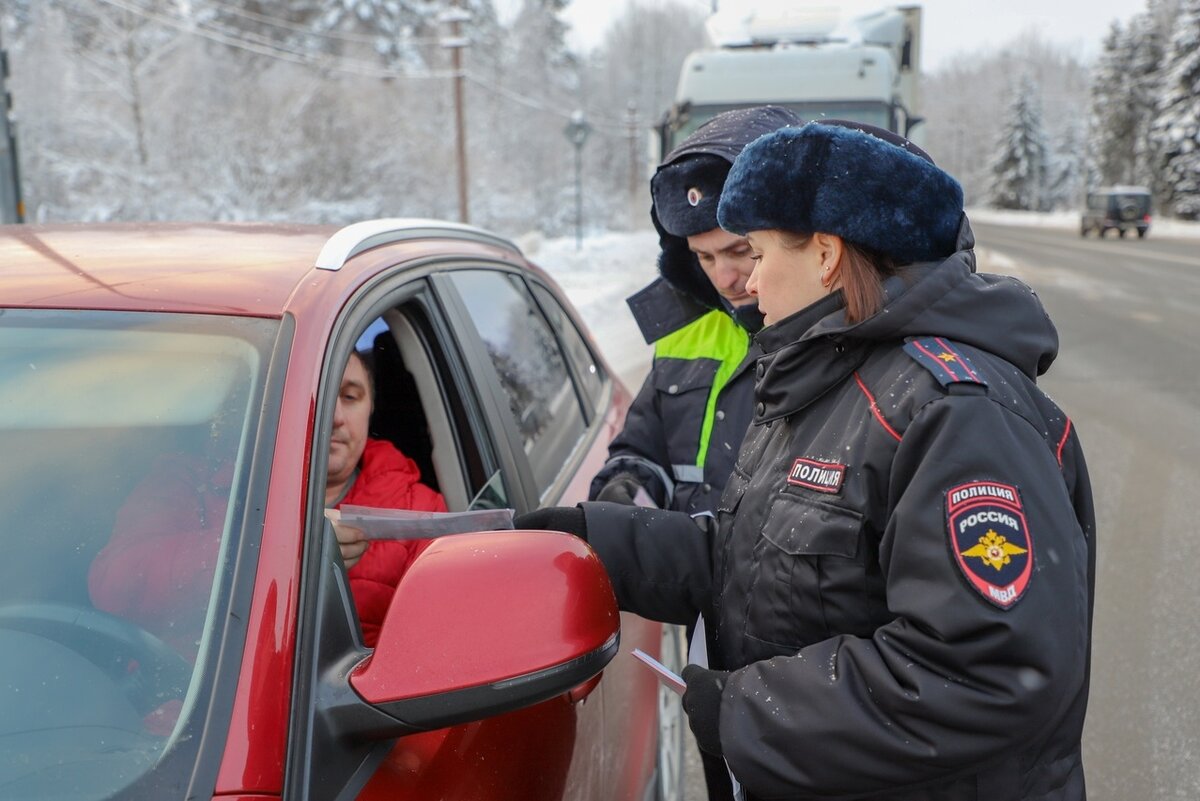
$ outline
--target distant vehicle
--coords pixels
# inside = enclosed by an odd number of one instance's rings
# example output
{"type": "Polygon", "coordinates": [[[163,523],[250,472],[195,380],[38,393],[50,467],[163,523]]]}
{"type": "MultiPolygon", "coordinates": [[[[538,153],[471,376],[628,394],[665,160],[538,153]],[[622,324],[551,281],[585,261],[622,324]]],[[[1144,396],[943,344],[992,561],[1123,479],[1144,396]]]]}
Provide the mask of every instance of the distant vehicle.
{"type": "Polygon", "coordinates": [[[1109,230],[1116,230],[1122,239],[1128,231],[1135,230],[1139,238],[1144,238],[1149,230],[1151,221],[1151,193],[1148,188],[1140,186],[1111,186],[1088,193],[1085,209],[1081,217],[1080,234],[1085,237],[1094,230],[1099,237],[1103,238],[1109,230]]]}
{"type": "Polygon", "coordinates": [[[659,160],[703,123],[717,114],[731,109],[768,104],[785,106],[807,121],[825,118],[849,119],[890,130],[915,140],[919,139],[919,81],[922,9],[916,5],[894,6],[853,17],[844,16],[838,6],[799,9],[782,2],[771,9],[751,12],[719,12],[708,19],[707,29],[714,46],[689,53],[682,66],[674,103],[663,117],[658,129],[659,160]]]}
{"type": "Polygon", "coordinates": [[[0,445],[0,515],[8,522],[0,567],[0,800],[153,801],[188,798],[251,801],[562,801],[679,801],[685,726],[680,705],[628,651],[640,647],[678,668],[683,659],[680,631],[619,611],[604,567],[581,539],[552,532],[495,530],[440,537],[414,559],[395,591],[374,651],[364,646],[332,527],[324,515],[325,471],[344,362],[352,349],[370,349],[376,374],[372,436],[392,441],[421,466],[422,480],[441,491],[451,512],[574,504],[583,499],[631,400],[555,282],[505,239],[473,227],[423,220],[376,220],[342,228],[291,225],[147,224],[0,226],[0,445]],[[154,606],[154,630],[96,607],[89,592],[89,569],[115,529],[142,520],[156,547],[139,552],[147,565],[181,552],[197,557],[127,586],[132,598],[199,588],[201,601],[154,606]],[[151,473],[175,479],[147,502],[126,502],[151,473]]]}

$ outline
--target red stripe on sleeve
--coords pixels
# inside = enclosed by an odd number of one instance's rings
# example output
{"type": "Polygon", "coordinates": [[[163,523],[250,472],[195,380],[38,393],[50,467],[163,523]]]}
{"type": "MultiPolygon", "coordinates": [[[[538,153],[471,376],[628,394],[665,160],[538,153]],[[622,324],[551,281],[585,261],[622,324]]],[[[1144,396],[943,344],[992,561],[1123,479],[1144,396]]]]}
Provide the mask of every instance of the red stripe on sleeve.
{"type": "Polygon", "coordinates": [[[870,408],[874,416],[892,437],[899,442],[902,438],[887,421],[878,407],[876,400],[867,388],[856,370],[854,374],[855,379],[859,387],[869,401],[870,408]]]}
{"type": "Polygon", "coordinates": [[[1059,466],[1062,467],[1062,456],[1064,448],[1069,436],[1072,426],[1071,420],[1067,418],[1063,434],[1058,445],[1056,455],[1059,466]]]}

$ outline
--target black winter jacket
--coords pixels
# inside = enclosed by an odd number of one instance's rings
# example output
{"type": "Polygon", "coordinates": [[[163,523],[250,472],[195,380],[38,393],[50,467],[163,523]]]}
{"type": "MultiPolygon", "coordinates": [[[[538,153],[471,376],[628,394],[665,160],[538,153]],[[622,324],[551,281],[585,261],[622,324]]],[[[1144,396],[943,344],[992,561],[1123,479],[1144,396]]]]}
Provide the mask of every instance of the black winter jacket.
{"type": "Polygon", "coordinates": [[[709,643],[712,666],[732,670],[720,706],[720,742],[732,770],[753,798],[1078,801],[1086,797],[1079,745],[1087,700],[1095,555],[1094,515],[1086,467],[1072,422],[1034,383],[1057,355],[1057,334],[1033,292],[1012,278],[974,274],[971,231],[964,221],[958,253],[943,263],[913,267],[908,281],[889,280],[886,309],[858,325],[846,325],[836,294],[763,331],[757,338],[766,355],[757,363],[756,413],[709,537],[683,515],[586,503],[588,540],[607,566],[623,609],[666,622],[688,622],[701,609],[716,624],[709,643]]]}

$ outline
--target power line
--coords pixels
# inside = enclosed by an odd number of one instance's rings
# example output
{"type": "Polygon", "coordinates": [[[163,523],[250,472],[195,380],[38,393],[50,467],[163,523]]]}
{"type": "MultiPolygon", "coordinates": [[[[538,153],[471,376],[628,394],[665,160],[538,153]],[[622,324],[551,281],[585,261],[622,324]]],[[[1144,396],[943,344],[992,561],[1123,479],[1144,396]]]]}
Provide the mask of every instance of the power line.
{"type": "MultiPolygon", "coordinates": [[[[438,71],[414,72],[373,65],[366,62],[291,49],[266,37],[242,30],[234,32],[216,25],[166,15],[140,6],[131,0],[99,0],[104,4],[124,10],[135,15],[180,31],[252,53],[303,66],[323,68],[377,79],[443,79],[456,77],[455,71],[438,71]]],[[[572,112],[520,94],[510,89],[493,84],[468,71],[463,71],[463,77],[477,86],[531,109],[569,120],[572,112]]],[[[625,136],[628,127],[626,122],[603,117],[588,120],[594,125],[611,135],[625,136]]]]}
{"type": "MultiPolygon", "coordinates": [[[[278,18],[246,10],[215,0],[209,0],[209,5],[233,15],[275,27],[311,36],[368,44],[376,44],[384,36],[336,31],[317,31],[303,25],[278,18]]],[[[401,39],[406,44],[436,45],[440,43],[440,39],[434,38],[413,37],[401,39]]]]}
{"type": "Polygon", "coordinates": [[[147,9],[127,0],[98,0],[103,3],[191,35],[250,52],[305,66],[312,66],[375,78],[442,78],[451,77],[451,73],[430,71],[421,73],[396,70],[342,57],[332,57],[290,49],[277,42],[261,37],[257,42],[244,37],[254,35],[244,31],[233,34],[209,23],[204,27],[194,21],[169,16],[147,9]]]}

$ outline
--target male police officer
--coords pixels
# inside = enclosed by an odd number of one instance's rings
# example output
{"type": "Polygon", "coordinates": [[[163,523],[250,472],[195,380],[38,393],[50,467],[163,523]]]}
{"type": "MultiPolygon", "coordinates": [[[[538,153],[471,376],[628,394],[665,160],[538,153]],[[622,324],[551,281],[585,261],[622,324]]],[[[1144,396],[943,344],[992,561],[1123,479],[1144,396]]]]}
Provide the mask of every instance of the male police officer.
{"type": "MultiPolygon", "coordinates": [[[[698,515],[715,511],[753,413],[754,361],[761,354],[750,338],[763,326],[756,302],[744,289],[754,265],[746,238],[720,229],[716,217],[721,190],[734,160],[745,146],[760,136],[803,121],[785,109],[768,106],[728,111],[703,124],[667,156],[651,180],[651,217],[660,236],[659,279],[627,300],[647,342],[656,346],[652,368],[628,413],[624,430],[610,444],[609,459],[591,483],[590,499],[630,504],[652,502],[657,506],[698,515]]],[[[722,760],[701,753],[709,801],[733,799],[729,777],[722,760]]]]}
{"type": "Polygon", "coordinates": [[[754,265],[746,239],[720,229],[715,218],[720,192],[733,161],[743,148],[759,136],[802,121],[784,108],[767,106],[727,111],[706,122],[668,155],[651,180],[653,204],[650,215],[660,235],[659,279],[627,301],[648,343],[655,344],[654,364],[628,414],[623,432],[610,444],[609,459],[591,483],[591,499],[632,504],[645,496],[659,507],[699,514],[715,510],[752,416],[753,371],[749,368],[758,353],[750,338],[762,325],[756,302],[744,289],[754,265]]]}

